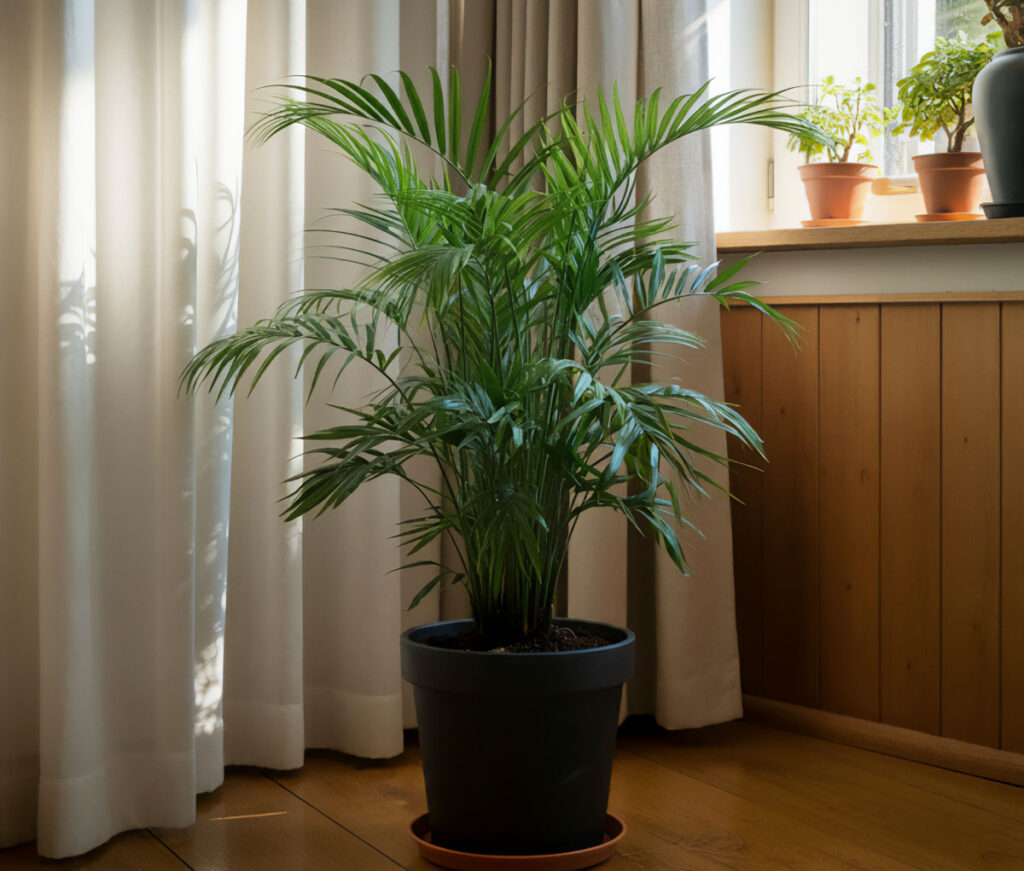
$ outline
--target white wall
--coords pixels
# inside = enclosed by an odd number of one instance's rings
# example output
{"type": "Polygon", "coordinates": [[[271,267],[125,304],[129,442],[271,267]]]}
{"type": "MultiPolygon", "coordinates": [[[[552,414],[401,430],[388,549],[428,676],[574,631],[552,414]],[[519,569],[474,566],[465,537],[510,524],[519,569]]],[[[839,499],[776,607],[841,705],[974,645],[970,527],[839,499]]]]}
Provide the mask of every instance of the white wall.
{"type": "Polygon", "coordinates": [[[800,295],[887,293],[1024,291],[1024,242],[971,245],[775,252],[762,253],[744,270],[743,277],[763,282],[752,291],[761,297],[800,295]]]}

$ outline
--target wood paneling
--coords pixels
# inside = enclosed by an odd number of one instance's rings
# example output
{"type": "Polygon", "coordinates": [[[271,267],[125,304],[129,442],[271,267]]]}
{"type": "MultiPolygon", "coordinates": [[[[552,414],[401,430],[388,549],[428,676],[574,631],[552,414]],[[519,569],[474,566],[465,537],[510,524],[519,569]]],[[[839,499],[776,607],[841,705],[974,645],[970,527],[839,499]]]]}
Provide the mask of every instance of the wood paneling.
{"type": "Polygon", "coordinates": [[[1001,647],[1001,698],[1002,704],[1001,747],[1024,754],[1024,451],[1020,445],[1024,436],[1024,303],[1002,305],[1002,484],[1001,647]]]}
{"type": "MultiPolygon", "coordinates": [[[[745,692],[762,693],[764,684],[763,583],[762,527],[764,474],[762,460],[756,453],[730,437],[729,452],[735,463],[730,468],[730,489],[735,499],[732,504],[732,534],[737,544],[734,548],[734,573],[736,581],[736,609],[743,687],[745,692]]],[[[722,337],[723,343],[725,398],[740,407],[744,416],[759,433],[762,429],[761,384],[762,315],[753,308],[736,311],[723,319],[722,337]]]]}
{"type": "Polygon", "coordinates": [[[942,401],[942,735],[994,747],[999,744],[999,654],[1000,468],[999,305],[983,304],[947,307],[943,310],[942,401]]]}
{"type": "Polygon", "coordinates": [[[881,657],[880,680],[882,721],[901,727],[938,734],[940,727],[940,642],[941,550],[940,482],[941,432],[941,313],[938,305],[889,305],[881,310],[881,466],[880,583],[881,657]]]}
{"type": "Polygon", "coordinates": [[[797,704],[818,705],[819,693],[818,493],[817,488],[818,446],[818,311],[816,307],[794,307],[785,313],[803,327],[799,349],[789,342],[780,330],[766,324],[763,331],[762,358],[763,437],[769,460],[764,477],[763,554],[764,612],[764,684],[767,695],[797,704]]]}
{"type": "Polygon", "coordinates": [[[820,414],[819,523],[821,614],[821,704],[825,709],[868,719],[879,718],[879,313],[877,307],[836,307],[820,311],[820,414]]]}
{"type": "Polygon", "coordinates": [[[733,486],[745,489],[747,507],[734,510],[734,549],[741,650],[746,690],[761,685],[765,697],[987,746],[1024,752],[1024,588],[1024,452],[1016,449],[1024,431],[1024,303],[982,293],[973,301],[938,302],[895,296],[880,304],[785,304],[782,310],[805,326],[798,352],[768,322],[762,325],[759,360],[749,311],[736,310],[724,318],[728,396],[762,428],[768,458],[759,495],[755,479],[735,474],[733,486]],[[757,623],[757,590],[764,605],[757,623]],[[759,503],[759,519],[748,510],[759,503]]]}

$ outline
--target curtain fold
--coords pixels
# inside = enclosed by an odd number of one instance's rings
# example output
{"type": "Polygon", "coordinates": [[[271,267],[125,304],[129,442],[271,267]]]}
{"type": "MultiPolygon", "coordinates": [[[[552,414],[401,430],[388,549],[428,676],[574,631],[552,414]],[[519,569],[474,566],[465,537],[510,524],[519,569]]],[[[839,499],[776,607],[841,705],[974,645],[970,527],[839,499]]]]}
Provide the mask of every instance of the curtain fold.
{"type": "MultiPolygon", "coordinates": [[[[293,768],[302,764],[304,748],[303,685],[303,596],[302,521],[284,525],[279,516],[280,501],[289,490],[283,479],[301,472],[303,388],[292,376],[298,361],[298,350],[286,352],[281,365],[269,371],[257,392],[234,400],[229,551],[230,580],[219,628],[215,621],[207,650],[214,656],[222,645],[222,661],[213,665],[210,705],[223,704],[202,727],[229,763],[293,768]]],[[[245,148],[242,170],[244,185],[240,217],[240,271],[239,320],[246,325],[266,316],[304,285],[302,251],[305,220],[305,140],[300,130],[290,130],[260,148],[245,148]]],[[[306,7],[296,0],[263,0],[249,5],[246,27],[246,118],[250,118],[268,104],[259,88],[306,69],[306,7]]],[[[204,785],[219,782],[224,765],[212,757],[202,765],[204,785]]]]}
{"type": "MultiPolygon", "coordinates": [[[[701,532],[680,531],[692,574],[684,578],[661,549],[653,552],[634,535],[630,542],[630,620],[642,641],[637,681],[630,685],[632,710],[653,713],[660,724],[671,729],[697,727],[739,718],[742,712],[733,574],[730,505],[723,492],[722,498],[705,498],[691,503],[686,515],[701,532]]],[[[639,172],[640,188],[654,190],[655,198],[640,219],[675,215],[678,237],[694,242],[694,252],[704,263],[715,260],[710,133],[689,136],[654,156],[639,172]]],[[[661,86],[667,94],[691,92],[708,79],[707,0],[677,0],[671,4],[642,0],[640,7],[641,62],[639,87],[643,94],[661,86]]],[[[725,399],[719,304],[714,299],[696,297],[661,311],[661,317],[704,338],[704,350],[687,355],[684,362],[658,362],[652,368],[652,381],[677,380],[718,400],[725,399]]],[[[726,435],[706,427],[693,433],[695,443],[720,455],[727,455],[726,435]]],[[[697,466],[724,489],[729,485],[727,469],[700,457],[697,466]]]]}
{"type": "MultiPolygon", "coordinates": [[[[701,1],[589,0],[13,0],[0,30],[0,278],[8,304],[0,328],[0,552],[3,558],[0,633],[0,847],[36,838],[43,856],[83,853],[125,828],[190,824],[197,794],[221,784],[225,763],[297,768],[307,747],[329,747],[372,758],[400,753],[403,727],[415,725],[408,691],[399,678],[398,636],[404,627],[467,612],[460,590],[433,593],[411,614],[403,608],[424,579],[422,570],[402,570],[390,537],[419,497],[393,482],[379,481],[327,516],[284,524],[278,515],[288,476],[303,470],[301,434],[331,417],[320,393],[309,405],[284,356],[252,395],[228,400],[176,395],[177,374],[198,346],[264,316],[301,287],[340,286],[354,277],[344,266],[316,257],[331,207],[373,196],[366,182],[322,142],[295,129],[258,148],[244,145],[245,121],[268,104],[259,87],[300,72],[351,77],[407,69],[422,81],[428,65],[461,67],[464,105],[473,110],[482,72],[494,60],[497,125],[525,98],[521,130],[576,92],[584,98],[616,82],[624,102],[655,88],[690,91],[706,76],[701,1]]],[[[718,722],[740,713],[727,500],[694,507],[708,540],[691,543],[695,577],[684,579],[616,516],[594,517],[573,545],[567,599],[571,615],[633,624],[641,633],[641,666],[629,692],[629,710],[651,712],[670,727],[718,722]]],[[[712,256],[708,143],[698,138],[652,162],[643,179],[657,190],[653,213],[680,215],[682,236],[701,241],[712,256]]],[[[666,375],[721,396],[717,309],[704,299],[672,315],[710,340],[706,351],[666,375]]],[[[374,385],[362,371],[341,382],[332,401],[356,405],[374,385]]]]}

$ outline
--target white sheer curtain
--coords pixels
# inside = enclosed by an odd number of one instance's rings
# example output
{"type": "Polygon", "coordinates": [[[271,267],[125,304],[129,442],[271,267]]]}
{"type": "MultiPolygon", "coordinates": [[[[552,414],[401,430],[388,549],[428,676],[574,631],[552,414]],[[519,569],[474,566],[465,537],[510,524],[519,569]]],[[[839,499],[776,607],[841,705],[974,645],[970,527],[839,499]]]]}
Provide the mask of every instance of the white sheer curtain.
{"type": "Polygon", "coordinates": [[[22,246],[5,239],[3,285],[15,311],[15,347],[4,344],[0,390],[14,401],[15,415],[4,414],[2,527],[20,517],[18,536],[4,556],[4,592],[16,591],[0,633],[14,647],[0,669],[4,709],[3,778],[0,840],[6,843],[38,835],[42,852],[56,857],[85,851],[120,830],[162,820],[173,826],[189,823],[196,786],[193,643],[198,625],[218,610],[225,581],[231,406],[184,402],[175,396],[174,379],[193,345],[233,326],[237,279],[237,213],[240,179],[244,41],[244,3],[168,4],[74,0],[66,3],[6,4],[1,54],[27,98],[20,114],[4,106],[3,137],[25,161],[3,160],[5,221],[21,224],[22,246]]]}
{"type": "MultiPolygon", "coordinates": [[[[401,627],[459,612],[459,599],[432,597],[412,614],[402,611],[419,579],[387,574],[400,563],[389,538],[412,496],[386,481],[327,517],[284,525],[277,514],[286,476],[301,468],[299,435],[325,414],[281,364],[251,397],[222,402],[176,395],[176,377],[194,349],[220,333],[268,314],[295,289],[343,279],[328,263],[303,258],[304,230],[330,207],[372,194],[363,182],[320,142],[291,131],[259,149],[244,145],[245,119],[265,98],[256,88],[302,71],[351,77],[458,62],[468,79],[494,52],[498,85],[512,102],[547,81],[549,105],[570,90],[618,80],[625,99],[658,85],[685,91],[701,78],[701,2],[506,2],[455,0],[8,0],[0,35],[0,277],[5,302],[0,341],[0,847],[36,838],[43,856],[80,854],[125,828],[190,824],[197,792],[216,788],[231,762],[295,768],[310,745],[378,758],[401,752],[403,726],[413,724],[397,668],[401,627]],[[544,40],[543,70],[527,57],[544,40]]],[[[631,709],[654,711],[667,726],[692,725],[730,718],[740,711],[725,501],[696,557],[699,577],[685,582],[648,557],[616,518],[601,519],[575,553],[569,601],[573,614],[634,622],[647,630],[646,665],[631,695],[631,709]]],[[[682,212],[689,238],[709,233],[707,153],[698,143],[651,168],[659,211],[682,212]]],[[[719,378],[721,366],[713,349],[684,375],[719,378]]],[[[354,380],[340,385],[340,401],[357,401],[371,386],[354,380]]],[[[717,340],[717,313],[707,308],[701,331],[717,340]]]]}

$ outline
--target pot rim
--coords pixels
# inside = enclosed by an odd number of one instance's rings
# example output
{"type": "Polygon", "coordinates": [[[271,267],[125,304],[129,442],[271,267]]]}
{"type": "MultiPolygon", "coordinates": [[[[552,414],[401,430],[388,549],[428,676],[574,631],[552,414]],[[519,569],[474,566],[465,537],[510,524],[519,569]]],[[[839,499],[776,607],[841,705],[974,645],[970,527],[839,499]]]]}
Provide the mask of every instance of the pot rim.
{"type": "Polygon", "coordinates": [[[450,632],[473,626],[472,620],[442,621],[406,630],[401,636],[401,675],[416,688],[467,695],[547,696],[608,689],[622,684],[632,676],[635,657],[635,634],[627,628],[591,621],[565,620],[571,625],[590,626],[600,635],[602,628],[613,631],[619,640],[600,647],[579,650],[523,653],[452,650],[427,644],[412,637],[417,633],[448,628],[450,632]]]}
{"type": "Polygon", "coordinates": [[[832,167],[839,166],[872,168],[879,169],[878,164],[849,161],[816,161],[818,162],[807,163],[799,165],[798,169],[810,167],[821,167],[828,166],[832,167]]]}
{"type": "Polygon", "coordinates": [[[938,152],[913,155],[911,158],[913,162],[917,162],[918,160],[927,161],[931,160],[940,161],[944,159],[951,159],[962,158],[976,161],[984,158],[982,151],[967,151],[953,152],[943,151],[938,152]]]}
{"type": "MultiPolygon", "coordinates": [[[[432,650],[442,650],[445,654],[521,660],[565,657],[563,656],[602,652],[629,646],[635,642],[635,633],[626,627],[608,623],[574,618],[555,618],[555,623],[566,623],[587,627],[605,627],[623,633],[625,637],[621,641],[610,642],[599,647],[576,650],[516,652],[512,651],[483,651],[461,650],[436,646],[412,638],[412,634],[429,629],[461,625],[471,628],[475,623],[471,618],[460,618],[421,624],[403,631],[400,637],[401,643],[432,650]]],[[[593,634],[601,635],[600,631],[593,634]]]]}
{"type": "Polygon", "coordinates": [[[1016,46],[1014,47],[1008,47],[997,52],[993,56],[993,60],[1000,57],[1020,53],[1024,53],[1024,46],[1016,46]]]}

